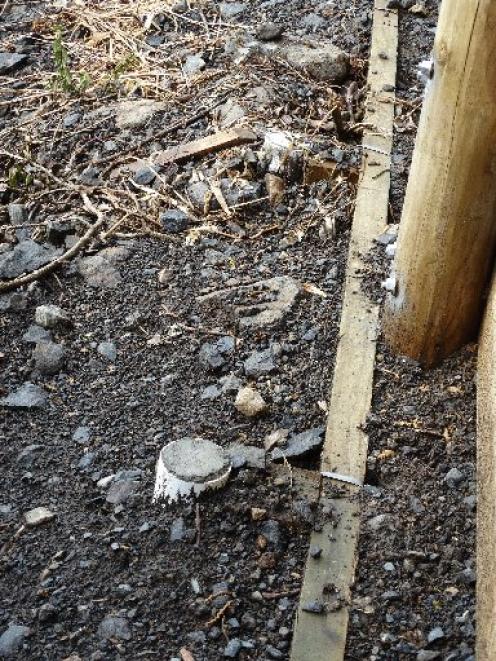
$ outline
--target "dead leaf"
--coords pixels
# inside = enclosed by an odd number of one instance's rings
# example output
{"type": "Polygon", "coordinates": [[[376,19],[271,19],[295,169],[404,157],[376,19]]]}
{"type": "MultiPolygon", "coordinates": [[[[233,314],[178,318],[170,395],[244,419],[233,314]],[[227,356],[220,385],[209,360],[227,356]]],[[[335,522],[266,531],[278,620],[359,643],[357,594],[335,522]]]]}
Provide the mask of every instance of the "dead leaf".
{"type": "Polygon", "coordinates": [[[180,654],[182,661],[195,661],[194,657],[191,653],[187,648],[181,648],[180,653],[180,654]]]}

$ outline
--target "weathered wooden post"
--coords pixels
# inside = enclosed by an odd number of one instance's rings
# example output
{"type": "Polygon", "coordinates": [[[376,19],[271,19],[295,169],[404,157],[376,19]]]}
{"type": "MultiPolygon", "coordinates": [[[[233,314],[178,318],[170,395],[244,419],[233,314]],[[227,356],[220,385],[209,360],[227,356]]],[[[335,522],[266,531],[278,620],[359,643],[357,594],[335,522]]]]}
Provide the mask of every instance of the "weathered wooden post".
{"type": "Polygon", "coordinates": [[[496,2],[492,0],[443,0],[435,42],[432,68],[420,121],[399,232],[397,252],[394,264],[395,291],[388,294],[383,324],[386,341],[397,353],[405,354],[429,366],[441,360],[473,337],[477,332],[484,299],[484,290],[492,267],[496,236],[496,2]]]}
{"type": "Polygon", "coordinates": [[[496,652],[496,475],[496,296],[496,276],[492,285],[480,337],[478,364],[477,404],[477,475],[478,481],[477,526],[477,661],[492,661],[496,652]]]}

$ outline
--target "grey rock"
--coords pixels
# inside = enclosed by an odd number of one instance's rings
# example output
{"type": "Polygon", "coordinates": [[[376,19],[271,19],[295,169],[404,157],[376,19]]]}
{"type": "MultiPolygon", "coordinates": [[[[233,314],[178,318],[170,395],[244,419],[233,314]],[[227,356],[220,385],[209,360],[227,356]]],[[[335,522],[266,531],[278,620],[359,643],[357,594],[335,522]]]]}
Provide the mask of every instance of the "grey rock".
{"type": "Polygon", "coordinates": [[[279,461],[285,458],[302,457],[320,448],[323,442],[324,427],[317,427],[292,436],[287,441],[286,446],[280,448],[278,447],[272,451],[272,460],[279,461]]]}
{"type": "Polygon", "coordinates": [[[178,209],[171,208],[160,215],[159,220],[165,232],[174,234],[179,233],[187,229],[190,223],[190,217],[184,212],[178,209]]]}
{"type": "Polygon", "coordinates": [[[25,468],[31,468],[34,463],[36,459],[36,455],[43,449],[43,445],[32,444],[22,449],[17,458],[18,463],[25,468]]]}
{"type": "Polygon", "coordinates": [[[184,538],[185,530],[185,525],[183,517],[179,517],[173,521],[170,532],[170,541],[173,542],[180,541],[184,538]]]}
{"type": "Polygon", "coordinates": [[[281,651],[271,645],[267,645],[265,648],[266,653],[268,654],[269,658],[274,659],[283,659],[285,658],[285,654],[281,651]]]}
{"type": "Polygon", "coordinates": [[[435,627],[429,632],[427,636],[427,640],[429,644],[432,644],[439,640],[443,639],[445,635],[443,629],[440,627],[435,627]]]}
{"type": "Polygon", "coordinates": [[[270,547],[276,550],[280,550],[282,545],[282,536],[280,524],[275,520],[269,519],[261,523],[259,528],[260,532],[266,539],[270,547]]]}
{"type": "Polygon", "coordinates": [[[459,582],[463,583],[467,585],[471,585],[475,584],[476,580],[476,575],[474,571],[470,568],[466,568],[459,574],[458,578],[459,582]]]}
{"type": "Polygon", "coordinates": [[[14,225],[21,225],[27,223],[28,219],[28,210],[24,204],[14,203],[10,203],[8,206],[8,213],[10,222],[14,225]]]}
{"type": "Polygon", "coordinates": [[[65,128],[71,128],[80,122],[81,118],[82,118],[82,114],[78,112],[74,112],[66,115],[63,120],[63,124],[65,128]]]}
{"type": "Polygon", "coordinates": [[[35,527],[49,522],[55,518],[55,515],[52,511],[45,507],[38,507],[29,511],[24,514],[24,518],[25,522],[28,527],[35,527]]]}
{"type": "Polygon", "coordinates": [[[284,31],[284,27],[279,24],[271,22],[267,22],[260,26],[257,31],[256,34],[257,39],[264,41],[273,41],[277,40],[281,38],[284,31]]]}
{"type": "Polygon", "coordinates": [[[350,63],[349,56],[331,43],[320,40],[318,45],[314,48],[306,44],[295,41],[285,40],[272,51],[275,55],[284,59],[292,66],[298,70],[301,70],[318,80],[336,84],[341,82],[347,78],[350,70],[350,63]]]}
{"type": "Polygon", "coordinates": [[[133,177],[133,181],[137,184],[143,186],[147,186],[153,183],[156,177],[156,172],[153,168],[148,166],[144,166],[137,170],[133,177]]]}
{"type": "Polygon", "coordinates": [[[377,532],[384,528],[389,528],[392,524],[392,517],[387,514],[381,514],[370,518],[367,522],[367,525],[370,530],[374,532],[377,532]]]}
{"type": "Polygon", "coordinates": [[[100,355],[110,362],[115,362],[117,356],[117,352],[116,347],[114,343],[110,341],[105,341],[98,344],[97,350],[100,355]]]}
{"type": "MultiPolygon", "coordinates": [[[[210,187],[203,181],[198,181],[190,184],[187,188],[187,193],[193,205],[197,211],[202,213],[204,212],[206,196],[211,194],[210,187]]],[[[215,208],[217,206],[213,200],[211,203],[211,208],[215,208]]]]}
{"type": "Polygon", "coordinates": [[[248,630],[254,630],[256,627],[256,619],[249,613],[244,613],[241,618],[241,623],[243,627],[244,628],[248,630]]]}
{"type": "Polygon", "coordinates": [[[44,407],[46,405],[48,398],[47,393],[40,387],[27,381],[21,387],[4,398],[0,400],[0,406],[15,409],[31,409],[44,407]]]}
{"type": "Polygon", "coordinates": [[[441,653],[437,651],[424,650],[420,650],[417,654],[416,659],[418,661],[435,661],[433,660],[438,659],[441,657],[441,653]]]}
{"type": "Polygon", "coordinates": [[[222,128],[229,128],[235,125],[246,116],[246,112],[244,108],[232,100],[229,100],[219,107],[219,123],[222,128]]]}
{"type": "Polygon", "coordinates": [[[221,17],[224,19],[231,19],[235,17],[240,15],[245,12],[247,8],[247,3],[242,2],[233,1],[235,2],[220,2],[219,6],[221,17]]]}
{"type": "Polygon", "coordinates": [[[303,611],[312,613],[317,614],[325,614],[325,607],[323,603],[318,600],[313,600],[313,601],[302,603],[302,609],[303,611]]]}
{"type": "Polygon", "coordinates": [[[226,363],[226,358],[233,354],[235,346],[234,338],[230,336],[225,336],[212,343],[205,343],[200,349],[199,357],[200,363],[206,370],[215,371],[221,369],[226,363]]]}
{"type": "Polygon", "coordinates": [[[55,374],[61,370],[64,365],[66,358],[66,353],[64,347],[56,343],[43,341],[36,344],[36,346],[33,352],[33,357],[35,361],[35,369],[42,374],[51,375],[55,374]]]}
{"type": "Polygon", "coordinates": [[[84,169],[81,173],[78,178],[81,183],[88,186],[99,186],[103,183],[100,177],[100,170],[95,167],[90,165],[84,169]]]}
{"type": "Polygon", "coordinates": [[[397,234],[396,232],[394,233],[384,232],[375,239],[376,243],[386,246],[395,242],[397,238],[397,234]]]}
{"type": "Polygon", "coordinates": [[[233,469],[238,469],[246,466],[250,468],[263,469],[265,466],[265,451],[262,449],[255,446],[248,445],[244,445],[240,443],[235,443],[227,448],[227,452],[230,458],[233,469]]]}
{"type": "Polygon", "coordinates": [[[205,68],[206,64],[205,60],[201,56],[197,55],[188,55],[183,65],[183,72],[187,75],[193,75],[200,72],[205,68]]]}
{"type": "Polygon", "coordinates": [[[201,400],[213,400],[218,398],[222,394],[220,390],[214,385],[210,385],[203,390],[200,396],[201,400]]]}
{"type": "Polygon", "coordinates": [[[17,656],[17,654],[24,642],[25,638],[29,636],[31,632],[30,628],[21,625],[9,624],[8,628],[4,631],[0,637],[0,657],[5,658],[13,658],[17,656]]]}
{"type": "Polygon", "coordinates": [[[148,45],[154,48],[156,48],[162,45],[165,41],[165,35],[152,34],[147,36],[145,40],[148,45]]]}
{"type": "Polygon", "coordinates": [[[101,639],[109,639],[114,638],[127,641],[131,639],[132,635],[126,618],[121,617],[107,616],[100,624],[98,630],[98,634],[101,639]]]}
{"type": "Polygon", "coordinates": [[[94,452],[86,452],[81,458],[78,463],[78,469],[81,471],[86,471],[93,463],[96,457],[96,453],[94,452]]]}
{"type": "Polygon", "coordinates": [[[221,387],[222,393],[230,393],[238,391],[241,386],[241,381],[237,377],[232,374],[224,376],[219,379],[219,383],[221,387]]]}
{"type": "Polygon", "coordinates": [[[28,302],[28,294],[24,292],[16,291],[2,296],[0,296],[0,311],[7,311],[18,312],[26,309],[28,302]]]}
{"type": "Polygon", "coordinates": [[[322,549],[320,546],[312,545],[309,550],[310,557],[314,559],[318,559],[321,557],[322,553],[322,549]]]}
{"type": "Polygon", "coordinates": [[[25,54],[21,54],[6,52],[0,52],[0,75],[7,75],[12,73],[16,71],[24,66],[28,63],[28,56],[25,54]]]}
{"type": "Polygon", "coordinates": [[[130,480],[120,480],[112,483],[107,494],[106,499],[107,502],[113,505],[119,505],[128,501],[131,496],[136,492],[137,482],[130,480]]]}
{"type": "Polygon", "coordinates": [[[156,113],[163,111],[166,107],[164,103],[155,101],[148,99],[133,100],[119,102],[116,107],[116,126],[120,129],[127,129],[140,128],[149,122],[156,113]]]}
{"type": "Polygon", "coordinates": [[[308,30],[314,31],[320,29],[326,25],[326,21],[323,17],[319,15],[314,13],[310,13],[305,16],[302,21],[302,26],[308,30]]]}
{"type": "Polygon", "coordinates": [[[70,324],[71,322],[69,314],[61,308],[55,305],[44,305],[36,307],[35,316],[36,324],[46,329],[52,329],[61,326],[70,324]]]}
{"type": "Polygon", "coordinates": [[[102,253],[84,258],[79,260],[78,267],[80,273],[84,278],[87,284],[93,288],[114,288],[121,284],[122,278],[119,271],[111,260],[107,259],[102,253]]]}
{"type": "Polygon", "coordinates": [[[91,436],[91,429],[86,426],[80,426],[73,432],[72,439],[76,443],[84,445],[90,442],[91,436]]]}
{"type": "Polygon", "coordinates": [[[477,502],[477,498],[475,495],[471,495],[464,498],[463,501],[466,506],[469,510],[469,511],[473,511],[475,509],[477,502]]]}
{"type": "Polygon", "coordinates": [[[206,633],[200,630],[195,630],[197,631],[188,632],[187,637],[192,643],[201,645],[205,643],[206,641],[206,633]]]}
{"type": "Polygon", "coordinates": [[[237,658],[241,650],[242,646],[241,641],[236,638],[232,638],[224,649],[224,657],[229,658],[237,658]]]}
{"type": "Polygon", "coordinates": [[[247,376],[257,378],[263,375],[273,372],[276,368],[273,351],[270,348],[263,351],[255,351],[244,361],[244,371],[247,376]]]}
{"type": "Polygon", "coordinates": [[[17,244],[13,250],[0,254],[0,278],[8,279],[17,277],[24,273],[28,273],[37,269],[51,261],[61,253],[50,247],[44,246],[35,242],[30,239],[25,239],[17,244]]]}
{"type": "Polygon", "coordinates": [[[446,474],[443,480],[450,488],[455,488],[459,486],[463,482],[465,478],[462,472],[455,467],[446,474]]]}

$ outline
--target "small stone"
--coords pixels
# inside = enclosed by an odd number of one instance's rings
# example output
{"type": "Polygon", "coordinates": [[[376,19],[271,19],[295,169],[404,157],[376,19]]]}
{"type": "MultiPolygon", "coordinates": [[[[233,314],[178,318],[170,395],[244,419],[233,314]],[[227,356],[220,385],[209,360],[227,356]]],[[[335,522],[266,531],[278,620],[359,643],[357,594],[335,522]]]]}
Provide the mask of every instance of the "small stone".
{"type": "Polygon", "coordinates": [[[238,391],[234,405],[239,412],[248,417],[254,417],[260,415],[266,411],[268,407],[261,395],[254,389],[250,387],[243,387],[238,391]]]}
{"type": "Polygon", "coordinates": [[[374,516],[367,521],[367,525],[370,530],[374,532],[378,532],[382,529],[390,526],[392,522],[392,517],[387,514],[382,514],[374,516]]]}
{"type": "Polygon", "coordinates": [[[123,101],[117,104],[116,109],[116,126],[120,129],[129,129],[142,127],[150,121],[156,113],[164,111],[166,107],[164,103],[159,102],[147,99],[142,99],[138,100],[133,100],[123,101]]]}
{"type": "Polygon", "coordinates": [[[303,602],[302,609],[303,611],[312,613],[317,614],[321,614],[325,613],[325,608],[322,602],[318,601],[319,600],[316,600],[304,603],[303,602]]]}
{"type": "Polygon", "coordinates": [[[102,185],[102,181],[100,177],[101,172],[98,168],[90,165],[84,169],[81,173],[78,178],[81,183],[88,186],[98,186],[102,185]]]}
{"type": "Polygon", "coordinates": [[[247,4],[240,2],[234,1],[236,2],[220,2],[219,6],[220,14],[223,19],[230,19],[235,17],[245,12],[247,8],[247,4]]]}
{"type": "Polygon", "coordinates": [[[200,398],[203,400],[211,400],[209,401],[216,399],[221,396],[221,391],[214,385],[213,385],[206,387],[201,393],[200,398]]]}
{"type": "Polygon", "coordinates": [[[235,345],[233,337],[229,336],[220,337],[216,342],[210,343],[205,343],[200,349],[199,357],[200,363],[204,368],[213,371],[218,370],[224,366],[226,362],[226,358],[234,352],[235,345]]]}
{"type": "Polygon", "coordinates": [[[33,352],[33,357],[35,361],[35,368],[40,374],[53,375],[60,371],[64,365],[66,358],[66,353],[64,347],[58,344],[51,342],[38,342],[33,352]]]}
{"type": "Polygon", "coordinates": [[[35,316],[35,320],[38,325],[46,329],[52,329],[63,325],[67,325],[71,323],[69,314],[61,308],[55,305],[44,305],[36,307],[35,316]]]}
{"type": "Polygon", "coordinates": [[[147,186],[153,183],[156,177],[156,172],[153,168],[148,166],[144,166],[137,170],[133,177],[133,181],[137,184],[143,186],[147,186]]]}
{"type": "Polygon", "coordinates": [[[188,214],[178,209],[173,208],[166,211],[160,215],[159,219],[164,231],[171,234],[179,233],[187,229],[190,223],[190,218],[188,214]]]}
{"type": "Polygon", "coordinates": [[[78,112],[74,112],[65,116],[63,120],[63,124],[65,128],[71,128],[80,122],[81,118],[82,118],[82,114],[78,112]]]}
{"type": "Polygon", "coordinates": [[[298,70],[302,70],[311,76],[319,80],[337,84],[346,79],[349,73],[350,65],[349,56],[331,43],[321,40],[313,47],[300,42],[284,41],[274,51],[274,55],[281,57],[286,60],[289,64],[298,70]]]}
{"type": "Polygon", "coordinates": [[[241,641],[236,638],[232,638],[224,649],[224,657],[229,658],[237,658],[242,647],[241,641]]]}
{"type": "Polygon", "coordinates": [[[98,630],[98,634],[101,639],[110,639],[114,638],[128,641],[132,637],[127,620],[121,617],[106,616],[99,626],[98,630]]]}
{"type": "Polygon", "coordinates": [[[106,497],[107,502],[113,505],[120,505],[126,502],[135,493],[137,482],[130,480],[120,480],[111,484],[106,497]]]}
{"type": "Polygon", "coordinates": [[[282,537],[280,525],[276,520],[270,519],[263,522],[260,526],[260,532],[267,541],[267,542],[272,548],[276,550],[280,550],[282,542],[282,537]]]}
{"type": "Polygon", "coordinates": [[[476,583],[476,575],[474,571],[470,568],[466,568],[459,574],[458,578],[459,582],[463,583],[467,585],[472,585],[476,583]]]}
{"type": "Polygon", "coordinates": [[[12,624],[9,624],[8,628],[4,631],[0,637],[0,658],[12,658],[16,657],[26,637],[30,635],[31,631],[29,627],[12,624]]]}
{"type": "Polygon", "coordinates": [[[274,356],[272,351],[270,348],[263,351],[255,351],[244,361],[244,368],[245,374],[249,377],[257,378],[263,375],[271,373],[276,369],[276,365],[274,361],[274,356]]]}
{"type": "Polygon", "coordinates": [[[47,508],[43,507],[37,507],[25,513],[24,516],[25,522],[28,527],[35,527],[47,523],[55,518],[55,514],[47,508]]]}
{"type": "Polygon", "coordinates": [[[88,452],[82,456],[78,463],[78,469],[81,471],[86,471],[92,464],[96,456],[96,452],[88,452]]]}
{"type": "Polygon", "coordinates": [[[206,64],[205,60],[201,56],[197,55],[189,55],[186,59],[183,65],[183,71],[185,74],[190,76],[200,72],[205,68],[206,64]]]}
{"type": "Polygon", "coordinates": [[[112,363],[116,361],[117,353],[116,347],[114,343],[110,341],[105,341],[98,344],[97,349],[98,353],[107,360],[112,363]]]}
{"type": "Polygon", "coordinates": [[[437,651],[422,650],[417,653],[416,660],[419,661],[433,661],[440,658],[441,654],[441,653],[437,651]]]}
{"type": "MultiPolygon", "coordinates": [[[[229,100],[219,107],[219,123],[222,128],[229,128],[237,124],[246,116],[246,112],[243,107],[231,100],[229,100]]],[[[239,200],[231,200],[234,204],[239,200]]],[[[227,183],[229,184],[229,179],[227,183]]]]}
{"type": "Polygon", "coordinates": [[[164,35],[152,34],[153,35],[148,35],[145,40],[148,45],[154,48],[156,48],[162,45],[165,41],[165,37],[164,35]]]}
{"type": "Polygon", "coordinates": [[[389,562],[386,562],[383,566],[384,570],[388,572],[393,572],[395,571],[395,567],[393,563],[389,562]]]}
{"type": "Polygon", "coordinates": [[[427,640],[429,644],[432,644],[439,640],[440,640],[445,637],[443,636],[445,635],[443,629],[440,627],[436,627],[430,631],[427,636],[427,640]]]}
{"type": "Polygon", "coordinates": [[[68,237],[73,235],[75,228],[74,224],[71,222],[64,222],[49,220],[46,226],[45,233],[47,241],[54,245],[59,246],[63,245],[68,237]]]}
{"type": "Polygon", "coordinates": [[[80,426],[73,432],[72,439],[75,442],[79,444],[84,445],[88,444],[91,438],[91,429],[86,426],[80,426]]]}
{"type": "Polygon", "coordinates": [[[0,311],[13,311],[18,312],[26,309],[28,304],[28,294],[25,292],[12,292],[12,293],[0,296],[0,311]]]}
{"type": "Polygon", "coordinates": [[[455,467],[446,474],[443,480],[450,488],[455,488],[459,486],[465,479],[463,473],[455,467]]]}
{"type": "Polygon", "coordinates": [[[0,405],[8,408],[19,409],[27,409],[40,408],[46,405],[48,397],[45,391],[40,386],[27,382],[17,390],[0,400],[0,405]]]}
{"type": "Polygon", "coordinates": [[[17,203],[10,203],[8,206],[8,213],[10,222],[14,225],[22,225],[28,222],[28,211],[25,205],[17,203]]]}
{"type": "Polygon", "coordinates": [[[89,286],[97,289],[104,288],[115,288],[123,281],[119,271],[113,262],[117,261],[105,254],[102,254],[103,250],[101,253],[80,259],[78,263],[78,270],[89,286]]]}
{"type": "Polygon", "coordinates": [[[285,654],[276,648],[270,645],[265,646],[265,650],[270,658],[273,659],[283,659],[285,658],[285,654]]]}
{"type": "Polygon", "coordinates": [[[302,457],[320,448],[323,442],[324,427],[316,427],[301,433],[291,436],[284,447],[276,447],[272,452],[272,459],[279,462],[285,458],[302,457]]]}
{"type": "Polygon", "coordinates": [[[277,40],[281,38],[284,31],[283,26],[276,23],[271,22],[267,22],[258,28],[256,35],[257,39],[264,41],[272,41],[277,40]]]}
{"type": "Polygon", "coordinates": [[[247,445],[240,443],[234,443],[227,448],[227,452],[230,458],[233,469],[238,469],[246,466],[250,468],[261,469],[265,468],[265,451],[262,449],[255,446],[247,445]]]}
{"type": "Polygon", "coordinates": [[[187,189],[187,193],[195,209],[201,213],[205,212],[205,205],[207,197],[211,196],[211,191],[209,186],[203,181],[198,181],[190,184],[187,189]]]}
{"type": "Polygon", "coordinates": [[[180,541],[184,538],[185,530],[185,525],[183,517],[179,517],[174,520],[171,526],[170,535],[170,541],[173,542],[180,541]]]}
{"type": "Polygon", "coordinates": [[[303,18],[302,25],[308,30],[315,31],[325,26],[326,25],[326,21],[323,17],[319,15],[314,13],[310,13],[303,18]]]}
{"type": "Polygon", "coordinates": [[[321,557],[322,553],[322,548],[318,546],[314,545],[311,545],[309,551],[310,556],[314,559],[318,559],[321,557]]]}

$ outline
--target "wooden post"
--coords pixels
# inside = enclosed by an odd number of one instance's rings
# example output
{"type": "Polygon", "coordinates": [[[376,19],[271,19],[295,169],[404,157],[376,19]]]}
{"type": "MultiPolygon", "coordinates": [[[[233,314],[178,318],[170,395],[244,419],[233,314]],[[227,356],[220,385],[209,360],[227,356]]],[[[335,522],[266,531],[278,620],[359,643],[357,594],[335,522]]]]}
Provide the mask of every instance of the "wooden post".
{"type": "Polygon", "coordinates": [[[477,521],[477,657],[478,661],[493,661],[496,650],[496,473],[496,277],[494,277],[480,337],[478,365],[477,406],[477,478],[478,488],[477,521]]]}
{"type": "Polygon", "coordinates": [[[395,352],[407,355],[428,366],[440,361],[476,335],[480,321],[485,287],[492,268],[496,236],[496,2],[492,0],[443,0],[435,42],[433,64],[420,121],[399,232],[397,252],[393,269],[395,289],[387,298],[383,324],[385,339],[395,352]]]}

